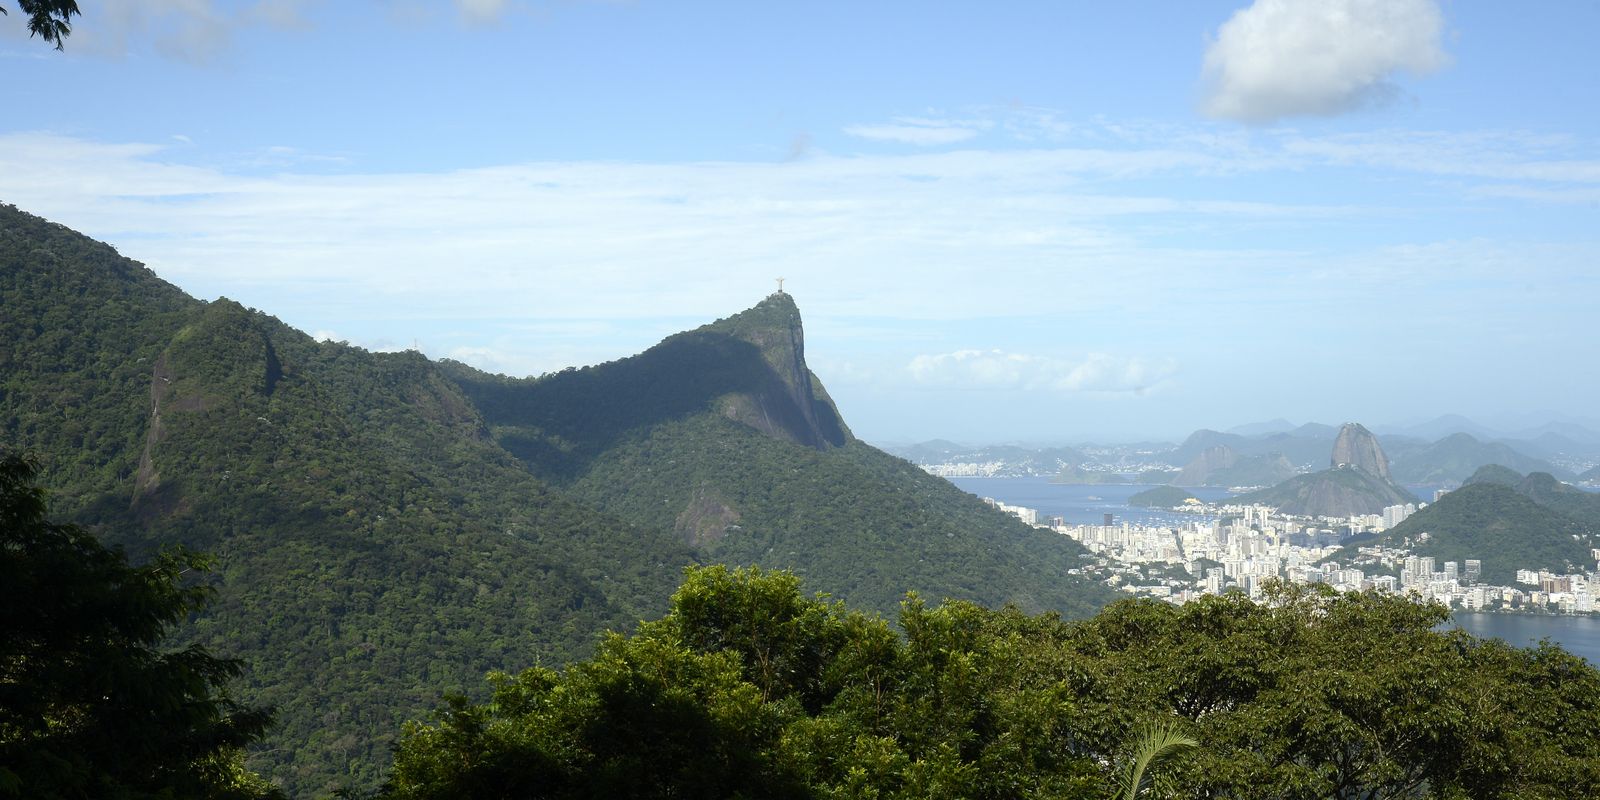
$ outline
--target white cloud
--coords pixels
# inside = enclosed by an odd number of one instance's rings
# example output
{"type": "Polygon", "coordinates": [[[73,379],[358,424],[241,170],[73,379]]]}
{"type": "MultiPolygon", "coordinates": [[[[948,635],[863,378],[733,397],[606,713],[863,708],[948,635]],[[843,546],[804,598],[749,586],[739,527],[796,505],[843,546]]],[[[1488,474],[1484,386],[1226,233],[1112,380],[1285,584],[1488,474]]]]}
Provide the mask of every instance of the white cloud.
{"type": "Polygon", "coordinates": [[[875,141],[885,141],[924,146],[953,144],[972,139],[993,125],[989,120],[950,120],[920,117],[897,117],[889,124],[863,124],[848,126],[843,129],[846,134],[875,141]]]}
{"type": "Polygon", "coordinates": [[[907,366],[909,374],[918,383],[942,387],[1014,390],[1047,390],[1065,393],[1088,392],[1124,393],[1146,393],[1174,373],[1178,367],[1173,359],[1122,358],[1105,354],[1092,354],[1078,361],[993,350],[966,349],[947,353],[918,355],[907,366]]]}
{"type": "Polygon", "coordinates": [[[172,59],[198,64],[214,62],[231,46],[232,31],[239,21],[218,7],[214,0],[104,0],[100,8],[88,10],[74,26],[69,45],[72,49],[103,56],[121,57],[147,43],[159,54],[172,59]]]}
{"type": "MultiPolygon", "coordinates": [[[[1355,301],[1372,288],[1336,268],[1341,258],[1372,251],[1339,240],[1374,216],[1394,217],[1389,191],[1334,207],[1259,201],[1221,178],[1270,170],[1344,169],[1350,156],[1334,142],[1259,132],[1249,147],[1199,136],[1144,137],[1114,147],[942,152],[843,158],[824,154],[782,163],[684,163],[540,162],[431,173],[297,174],[292,166],[268,175],[175,163],[193,150],[180,144],[109,144],[35,133],[0,135],[0,199],[109,242],[199,297],[228,296],[309,330],[328,328],[381,345],[460,328],[534,320],[709,319],[746,306],[783,274],[810,318],[903,321],[1098,314],[1124,322],[1218,302],[1269,309],[1284,296],[1355,301]],[[1158,193],[1176,180],[1183,196],[1158,193]]],[[[1579,160],[1588,144],[1485,137],[1478,142],[1423,139],[1416,144],[1441,155],[1412,172],[1475,176],[1485,149],[1500,149],[1498,173],[1540,172],[1537,164],[1579,160]]],[[[528,368],[558,368],[598,354],[557,349],[549,336],[509,336],[505,342],[438,339],[452,345],[488,345],[505,354],[528,353],[528,368]]],[[[1550,260],[1513,245],[1496,270],[1566,270],[1593,255],[1594,247],[1550,260]]],[[[1447,195],[1476,213],[1499,200],[1470,193],[1478,177],[1462,177],[1447,195]]],[[[1404,269],[1453,280],[1470,258],[1449,263],[1406,260],[1404,269]]],[[[1080,384],[1106,383],[1116,366],[1092,360],[1074,363],[1080,384]]],[[[1394,135],[1357,149],[1401,159],[1407,137],[1394,135]]],[[[943,341],[902,345],[891,363],[902,366],[911,353],[953,349],[943,341]]],[[[1439,208],[1399,210],[1438,218],[1439,208]]],[[[1350,160],[1358,168],[1408,169],[1350,160]]],[[[654,342],[640,333],[629,346],[654,342]]]]}
{"type": "Polygon", "coordinates": [[[1422,75],[1445,66],[1449,59],[1442,46],[1443,16],[1435,0],[1257,0],[1248,8],[1238,11],[1221,26],[1203,58],[1203,76],[1207,92],[1202,109],[1210,116],[1259,124],[1293,116],[1329,116],[1390,101],[1399,91],[1391,79],[1400,70],[1422,75]]]}

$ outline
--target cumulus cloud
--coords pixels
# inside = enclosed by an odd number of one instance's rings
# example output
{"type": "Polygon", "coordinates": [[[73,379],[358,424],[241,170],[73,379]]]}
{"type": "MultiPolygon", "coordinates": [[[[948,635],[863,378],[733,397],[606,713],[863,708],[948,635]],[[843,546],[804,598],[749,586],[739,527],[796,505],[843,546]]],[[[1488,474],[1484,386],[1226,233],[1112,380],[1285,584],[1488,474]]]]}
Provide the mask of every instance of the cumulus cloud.
{"type": "Polygon", "coordinates": [[[1070,360],[993,350],[966,349],[946,353],[918,355],[909,363],[908,370],[913,380],[923,384],[946,387],[1022,390],[1048,390],[1066,393],[1085,392],[1146,393],[1175,372],[1178,365],[1171,359],[1124,358],[1105,354],[1092,354],[1081,360],[1070,360]]]}
{"type": "Polygon", "coordinates": [[[1207,92],[1202,109],[1210,116],[1252,123],[1265,123],[1292,116],[1328,116],[1388,102],[1400,92],[1391,80],[1398,71],[1426,74],[1447,65],[1449,59],[1442,46],[1443,16],[1435,0],[1257,0],[1248,8],[1238,11],[1219,28],[1204,57],[1203,76],[1207,92]]]}
{"type": "Polygon", "coordinates": [[[952,144],[972,139],[993,125],[988,120],[950,120],[914,117],[896,117],[891,123],[854,125],[844,128],[845,133],[859,138],[924,146],[932,146],[952,144]]]}

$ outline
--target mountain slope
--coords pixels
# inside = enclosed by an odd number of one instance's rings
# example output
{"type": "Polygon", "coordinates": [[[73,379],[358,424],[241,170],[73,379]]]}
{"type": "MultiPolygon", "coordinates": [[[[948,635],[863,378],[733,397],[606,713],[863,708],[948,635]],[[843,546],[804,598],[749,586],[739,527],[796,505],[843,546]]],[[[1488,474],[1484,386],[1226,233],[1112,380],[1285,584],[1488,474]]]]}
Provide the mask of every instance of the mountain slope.
{"type": "Polygon", "coordinates": [[[195,639],[219,654],[243,658],[251,667],[238,692],[246,702],[276,704],[279,722],[251,764],[298,795],[374,784],[400,722],[435,704],[441,691],[479,686],[483,671],[572,658],[587,653],[598,630],[621,626],[660,608],[690,552],[665,536],[631,526],[551,492],[490,441],[471,403],[419,353],[375,354],[311,338],[229,301],[197,302],[105,246],[8,207],[0,212],[0,384],[0,426],[5,444],[40,454],[57,513],[92,526],[98,535],[139,555],[177,541],[208,550],[219,558],[219,597],[194,627],[195,639]]]}
{"type": "Polygon", "coordinates": [[[1442,439],[1418,451],[1406,454],[1404,458],[1397,458],[1393,467],[1396,479],[1407,483],[1432,484],[1463,481],[1483,465],[1496,464],[1524,473],[1535,472],[1551,472],[1554,468],[1547,463],[1525,455],[1502,443],[1494,442],[1482,442],[1467,433],[1456,433],[1442,439]]]}
{"type": "Polygon", "coordinates": [[[784,294],[744,314],[675,337],[634,359],[519,382],[410,353],[381,354],[314,340],[273,318],[227,300],[197,301],[108,247],[10,207],[0,208],[0,444],[39,453],[57,501],[53,511],[138,554],[178,541],[217,554],[219,599],[195,625],[195,640],[251,666],[238,692],[246,702],[277,704],[280,723],[250,765],[298,795],[374,786],[400,722],[436,705],[440,692],[480,687],[483,671],[566,661],[588,654],[599,631],[623,628],[662,609],[682,566],[706,557],[796,567],[816,586],[889,609],[906,590],[1087,614],[1108,592],[1065,578],[1081,549],[1066,538],[1033,530],[911,466],[855,441],[805,362],[798,312],[784,294]]]}
{"type": "Polygon", "coordinates": [[[1274,506],[1284,513],[1311,516],[1346,517],[1355,514],[1377,514],[1386,506],[1414,502],[1415,498],[1392,484],[1381,480],[1358,468],[1343,466],[1320,472],[1298,475],[1276,486],[1237,496],[1229,502],[1274,506]]]}
{"type": "Polygon", "coordinates": [[[529,380],[491,376],[456,363],[446,367],[484,413],[493,436],[533,471],[556,482],[573,496],[643,527],[671,533],[707,559],[790,568],[807,575],[810,585],[890,614],[905,591],[1084,613],[1106,596],[1098,588],[1065,578],[1084,550],[1067,538],[1030,528],[903,461],[857,441],[847,432],[819,380],[791,354],[804,352],[799,314],[788,294],[771,295],[749,311],[667,339],[639,356],[529,380]],[[642,396],[654,398],[649,415],[634,409],[642,396]]]}
{"type": "MultiPolygon", "coordinates": [[[[1594,564],[1589,549],[1600,545],[1599,529],[1544,507],[1512,487],[1490,482],[1469,484],[1448,494],[1377,537],[1377,543],[1397,545],[1408,542],[1415,553],[1445,561],[1482,560],[1482,579],[1489,584],[1511,585],[1516,569],[1548,569],[1564,572],[1594,564]]],[[[1354,556],[1354,546],[1334,555],[1334,559],[1354,556]]]]}
{"type": "Polygon", "coordinates": [[[1226,445],[1217,445],[1206,449],[1186,464],[1174,482],[1178,486],[1248,486],[1276,484],[1295,474],[1294,466],[1282,455],[1277,453],[1242,456],[1226,445]]]}

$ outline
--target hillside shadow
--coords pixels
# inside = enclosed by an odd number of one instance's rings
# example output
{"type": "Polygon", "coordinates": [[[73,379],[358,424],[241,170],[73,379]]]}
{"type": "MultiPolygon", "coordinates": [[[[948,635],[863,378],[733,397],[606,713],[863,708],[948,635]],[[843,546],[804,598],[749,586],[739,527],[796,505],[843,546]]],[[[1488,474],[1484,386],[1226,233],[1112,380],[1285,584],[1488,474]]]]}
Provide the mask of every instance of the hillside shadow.
{"type": "Polygon", "coordinates": [[[764,425],[751,425],[768,433],[819,449],[844,443],[843,427],[829,404],[811,402],[811,415],[802,408],[784,377],[767,362],[759,348],[744,340],[717,332],[695,331],[675,336],[639,355],[590,367],[574,368],[533,379],[511,379],[458,368],[450,373],[496,430],[496,440],[543,478],[561,480],[575,478],[597,456],[625,440],[661,424],[719,409],[714,401],[733,393],[747,396],[764,425]]]}

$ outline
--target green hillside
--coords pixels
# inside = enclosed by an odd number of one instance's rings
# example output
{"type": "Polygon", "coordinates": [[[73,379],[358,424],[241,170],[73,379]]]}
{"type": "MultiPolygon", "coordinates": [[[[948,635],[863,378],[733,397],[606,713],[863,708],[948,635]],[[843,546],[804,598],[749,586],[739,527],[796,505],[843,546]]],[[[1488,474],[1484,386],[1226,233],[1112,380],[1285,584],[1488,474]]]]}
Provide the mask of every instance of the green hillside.
{"type": "Polygon", "coordinates": [[[401,720],[417,717],[445,692],[477,688],[485,671],[562,663],[591,654],[598,633],[659,613],[683,566],[710,557],[795,567],[815,586],[878,608],[891,607],[905,590],[1087,614],[1107,592],[1063,579],[1079,550],[1068,539],[1032,530],[905,463],[855,442],[805,363],[797,311],[784,295],[740,316],[668,340],[644,356],[524,382],[499,378],[407,353],[380,354],[312,338],[230,300],[196,301],[113,249],[10,207],[0,211],[0,444],[38,454],[58,512],[140,558],[177,541],[216,553],[218,598],[192,628],[194,640],[250,666],[236,691],[244,703],[277,705],[279,722],[249,765],[296,795],[376,785],[401,720]]]}
{"type": "Polygon", "coordinates": [[[1173,486],[1158,486],[1134,494],[1127,501],[1129,506],[1159,508],[1170,508],[1182,505],[1188,500],[1197,499],[1194,495],[1183,489],[1173,486]]]}
{"type": "Polygon", "coordinates": [[[252,765],[296,794],[375,782],[399,723],[436,702],[441,692],[476,686],[486,669],[564,660],[589,652],[596,631],[625,625],[660,608],[689,550],[649,530],[639,530],[549,491],[489,440],[471,403],[419,353],[379,354],[320,342],[228,300],[199,303],[109,249],[50,224],[6,208],[0,228],[0,338],[6,341],[0,414],[7,444],[40,454],[59,510],[140,557],[167,543],[182,542],[219,556],[220,595],[195,627],[197,642],[250,665],[239,694],[249,702],[277,705],[279,722],[252,765]]]}
{"type": "Polygon", "coordinates": [[[1537,472],[1552,472],[1554,468],[1548,463],[1521,453],[1502,443],[1481,441],[1466,433],[1456,433],[1415,451],[1396,456],[1393,465],[1394,480],[1412,484],[1437,484],[1463,481],[1484,465],[1500,465],[1522,473],[1537,472]]]}
{"type": "Polygon", "coordinates": [[[1515,487],[1520,493],[1542,506],[1556,512],[1584,523],[1594,530],[1600,531],[1600,494],[1586,491],[1560,481],[1550,474],[1537,472],[1524,477],[1515,487]]]}
{"type": "MultiPolygon", "coordinates": [[[[1600,545],[1600,529],[1548,509],[1512,487],[1490,482],[1478,482],[1461,487],[1379,535],[1375,543],[1394,546],[1407,545],[1418,555],[1435,557],[1438,562],[1481,559],[1484,582],[1499,585],[1512,584],[1517,569],[1545,569],[1566,572],[1594,564],[1589,550],[1600,545]]],[[[1354,547],[1333,556],[1334,561],[1354,556],[1354,547]]]]}
{"type": "Polygon", "coordinates": [[[692,546],[703,559],[793,569],[820,588],[859,605],[891,614],[906,591],[1085,614],[1108,597],[1098,586],[1066,578],[1083,549],[1070,539],[1030,528],[905,462],[852,438],[821,384],[804,365],[800,316],[788,294],[773,294],[749,311],[673,337],[635,357],[533,379],[495,377],[455,363],[446,367],[483,412],[494,437],[532,471],[557,483],[572,496],[639,526],[668,534],[692,546]]]}
{"type": "Polygon", "coordinates": [[[1401,489],[1358,468],[1339,467],[1314,473],[1298,475],[1276,486],[1237,496],[1231,502],[1272,506],[1290,514],[1339,517],[1360,514],[1380,513],[1385,506],[1415,502],[1415,498],[1401,489]]]}

